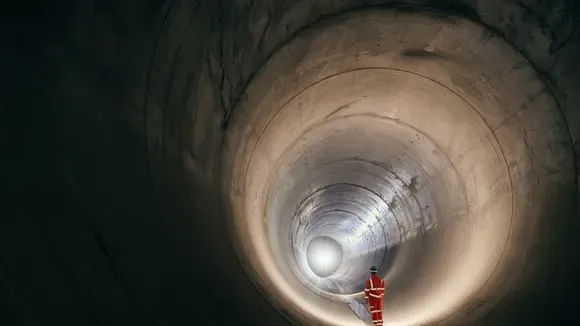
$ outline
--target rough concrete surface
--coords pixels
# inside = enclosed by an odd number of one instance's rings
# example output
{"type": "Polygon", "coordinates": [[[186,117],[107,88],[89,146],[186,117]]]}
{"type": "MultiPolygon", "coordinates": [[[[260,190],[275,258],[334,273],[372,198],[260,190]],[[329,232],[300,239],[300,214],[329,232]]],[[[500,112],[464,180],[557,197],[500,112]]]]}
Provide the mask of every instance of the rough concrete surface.
{"type": "Polygon", "coordinates": [[[580,50],[578,5],[572,0],[485,0],[413,1],[357,0],[83,1],[14,4],[2,11],[2,83],[0,119],[0,324],[5,325],[220,325],[361,325],[347,308],[348,299],[360,299],[361,283],[370,264],[376,264],[389,284],[385,305],[386,325],[561,325],[579,322],[578,305],[578,159],[580,132],[580,50]],[[315,279],[303,253],[310,240],[328,235],[342,244],[345,263],[329,279],[315,279]]]}

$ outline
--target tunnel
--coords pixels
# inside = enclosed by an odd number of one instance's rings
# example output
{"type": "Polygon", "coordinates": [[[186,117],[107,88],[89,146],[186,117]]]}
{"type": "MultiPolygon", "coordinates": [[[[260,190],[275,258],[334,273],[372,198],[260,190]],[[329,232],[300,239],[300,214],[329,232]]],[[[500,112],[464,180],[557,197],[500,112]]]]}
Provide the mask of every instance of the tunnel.
{"type": "Polygon", "coordinates": [[[1,143],[0,323],[7,325],[365,325],[348,306],[364,300],[363,288],[372,265],[386,282],[383,316],[386,325],[573,325],[580,322],[578,168],[580,129],[580,15],[574,0],[402,0],[267,0],[69,1],[14,3],[3,11],[1,143]]]}

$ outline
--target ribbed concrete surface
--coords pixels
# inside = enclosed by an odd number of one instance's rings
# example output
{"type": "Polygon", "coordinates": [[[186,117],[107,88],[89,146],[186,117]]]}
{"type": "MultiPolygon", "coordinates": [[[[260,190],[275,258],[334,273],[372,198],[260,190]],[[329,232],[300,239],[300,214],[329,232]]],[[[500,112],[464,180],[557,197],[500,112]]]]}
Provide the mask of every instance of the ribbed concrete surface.
{"type": "Polygon", "coordinates": [[[393,286],[384,307],[391,325],[446,324],[566,324],[575,314],[577,281],[578,181],[574,148],[580,135],[576,17],[568,2],[451,1],[444,5],[412,0],[413,7],[396,7],[386,1],[174,1],[170,2],[138,1],[65,1],[44,6],[23,4],[3,20],[2,153],[2,215],[0,229],[0,314],[5,324],[176,324],[192,323],[248,325],[319,324],[337,325],[358,324],[342,302],[344,294],[355,295],[369,263],[377,263],[393,286]],[[304,287],[304,265],[289,255],[315,235],[332,235],[343,241],[352,267],[340,270],[332,284],[304,287]],[[383,214],[370,228],[383,239],[355,240],[347,236],[367,223],[351,216],[371,217],[383,214]],[[324,219],[325,207],[341,208],[341,218],[324,219]],[[300,206],[304,224],[291,219],[300,206]],[[321,204],[317,211],[306,202],[307,198],[321,204]]]}

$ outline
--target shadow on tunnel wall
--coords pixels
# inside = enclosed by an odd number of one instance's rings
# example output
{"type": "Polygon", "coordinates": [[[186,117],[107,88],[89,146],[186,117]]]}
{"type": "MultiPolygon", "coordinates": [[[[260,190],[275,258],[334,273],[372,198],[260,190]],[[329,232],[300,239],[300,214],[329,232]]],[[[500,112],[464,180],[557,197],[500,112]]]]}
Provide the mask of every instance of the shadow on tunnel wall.
{"type": "Polygon", "coordinates": [[[153,62],[159,47],[168,46],[159,43],[172,3],[161,1],[57,1],[17,4],[2,10],[2,36],[6,43],[2,50],[2,205],[0,232],[0,322],[4,325],[137,325],[228,324],[241,325],[284,324],[284,320],[261,298],[240,268],[225,232],[214,181],[221,141],[220,126],[221,113],[197,112],[183,104],[202,93],[212,96],[209,82],[203,90],[198,85],[214,17],[205,13],[217,10],[213,4],[189,3],[193,20],[189,37],[200,36],[188,50],[191,57],[188,74],[179,84],[172,79],[182,76],[171,75],[166,78],[167,85],[153,84],[152,80],[160,80],[153,62]],[[173,88],[180,88],[180,94],[168,94],[161,99],[154,96],[173,88]],[[159,120],[158,104],[164,106],[163,119],[159,120]]]}
{"type": "MultiPolygon", "coordinates": [[[[0,325],[181,325],[185,324],[282,325],[290,323],[288,315],[275,311],[265,299],[268,294],[255,288],[240,266],[229,241],[217,184],[224,122],[245,82],[273,48],[258,43],[260,53],[244,62],[229,63],[229,70],[241,70],[232,74],[232,87],[225,89],[224,64],[207,55],[225,42],[217,31],[226,17],[261,15],[249,6],[230,8],[230,1],[69,1],[14,3],[2,11],[2,78],[0,128],[1,211],[0,216],[0,325]]],[[[577,227],[571,227],[550,248],[559,248],[546,263],[554,267],[537,277],[538,286],[517,295],[478,322],[486,325],[565,324],[578,316],[578,254],[577,227]]],[[[559,213],[569,217],[560,223],[573,223],[577,208],[559,213]]],[[[306,19],[318,20],[324,13],[312,11],[306,19]]],[[[230,23],[246,22],[248,17],[230,23]]],[[[557,210],[558,197],[552,199],[557,210]]],[[[228,52],[240,50],[232,46],[228,52]]]]}

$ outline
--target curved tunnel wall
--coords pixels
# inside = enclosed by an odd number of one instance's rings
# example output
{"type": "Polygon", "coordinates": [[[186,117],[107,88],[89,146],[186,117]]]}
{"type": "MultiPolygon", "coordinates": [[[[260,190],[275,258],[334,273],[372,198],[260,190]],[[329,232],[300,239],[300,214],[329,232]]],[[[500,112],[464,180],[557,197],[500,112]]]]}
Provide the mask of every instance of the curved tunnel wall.
{"type": "MultiPolygon", "coordinates": [[[[256,249],[246,254],[255,261],[255,270],[265,266],[264,279],[274,279],[268,289],[279,287],[283,297],[291,297],[284,305],[298,306],[314,315],[325,315],[327,324],[345,324],[352,313],[346,309],[342,313],[309,294],[320,283],[303,271],[293,272],[304,285],[304,294],[289,272],[293,265],[305,265],[292,259],[292,241],[299,241],[301,234],[290,229],[296,209],[308,194],[333,185],[354,185],[368,189],[386,203],[400,202],[400,207],[388,207],[384,213],[374,217],[379,221],[414,219],[432,213],[437,220],[418,222],[434,230],[422,239],[421,249],[411,253],[399,271],[404,277],[386,277],[393,285],[386,303],[385,319],[404,325],[435,321],[468,302],[478,300],[493,306],[493,299],[481,294],[487,292],[499,297],[508,284],[527,281],[520,275],[504,272],[507,265],[512,270],[522,262],[502,257],[505,250],[527,251],[528,244],[515,241],[509,236],[532,231],[526,225],[535,224],[534,219],[550,216],[542,207],[555,204],[529,193],[549,193],[561,188],[560,179],[574,175],[573,155],[567,129],[553,133],[554,126],[566,126],[555,99],[525,59],[482,27],[461,19],[442,21],[422,14],[374,10],[331,19],[300,34],[270,59],[246,89],[245,98],[236,109],[230,128],[232,142],[226,161],[233,161],[234,177],[225,181],[231,185],[231,197],[244,203],[234,205],[239,230],[256,249]],[[338,174],[330,178],[320,171],[349,160],[371,162],[389,171],[373,175],[368,167],[345,166],[338,174]],[[396,186],[372,185],[382,178],[424,191],[412,196],[416,203],[415,211],[396,186]],[[548,163],[534,155],[550,148],[555,160],[548,163]],[[534,143],[534,133],[557,136],[534,143]]],[[[371,237],[367,242],[380,252],[377,259],[360,262],[358,279],[344,276],[361,290],[368,265],[379,265],[386,245],[371,237]]],[[[374,205],[369,201],[348,212],[362,220],[352,219],[351,224],[371,228],[376,224],[365,209],[374,205]]],[[[329,195],[334,207],[372,197],[351,191],[353,197],[329,195]]],[[[343,246],[349,247],[339,229],[335,227],[336,236],[343,246]]],[[[391,228],[401,233],[410,232],[399,225],[391,228]]],[[[315,222],[323,217],[311,216],[315,222]]],[[[380,230],[387,238],[389,231],[380,230]]]]}
{"type": "MultiPolygon", "coordinates": [[[[314,324],[312,315],[280,293],[260,267],[233,254],[229,238],[237,245],[236,234],[225,232],[229,214],[243,218],[226,200],[218,204],[218,179],[233,180],[232,175],[220,173],[237,160],[220,158],[223,134],[233,135],[246,125],[239,120],[260,117],[256,100],[267,104],[281,94],[257,99],[255,88],[268,84],[270,68],[291,70],[312,58],[311,64],[335,56],[317,57],[316,46],[324,46],[324,41],[288,49],[288,45],[341,29],[328,22],[344,21],[337,17],[307,28],[324,17],[379,3],[351,1],[245,4],[234,2],[202,3],[175,1],[164,3],[69,3],[41,10],[33,20],[8,19],[5,69],[4,110],[3,158],[7,213],[2,217],[2,303],[8,317],[27,325],[49,321],[82,324],[132,322],[151,324],[206,321],[214,324],[222,305],[231,309],[230,323],[245,325],[280,324],[291,321],[314,324]],[[285,65],[276,64],[290,50],[301,52],[285,65]],[[208,279],[221,279],[219,290],[208,286],[208,279]],[[67,314],[53,302],[68,302],[67,314]],[[227,297],[224,292],[244,294],[227,297]]],[[[498,176],[503,186],[507,170],[512,178],[511,188],[494,189],[512,193],[515,213],[501,261],[489,254],[492,261],[509,266],[510,277],[493,277],[472,297],[457,308],[449,320],[471,322],[487,314],[482,323],[565,318],[575,284],[574,271],[577,193],[572,148],[577,138],[575,55],[579,45],[560,28],[554,12],[533,3],[510,4],[499,1],[481,1],[438,9],[485,22],[490,33],[482,38],[514,55],[484,58],[507,76],[504,84],[531,92],[527,84],[513,84],[522,79],[538,87],[537,97],[521,100],[514,91],[508,103],[488,103],[487,109],[511,109],[509,114],[496,113],[473,118],[474,132],[486,133],[481,121],[492,125],[500,147],[474,147],[494,166],[493,157],[513,157],[498,176]],[[532,105],[517,120],[508,120],[524,102],[532,105]],[[536,314],[529,309],[550,301],[559,302],[536,314]],[[528,112],[550,113],[525,121],[528,112]],[[518,67],[519,51],[530,63],[518,67]],[[494,37],[501,33],[507,44],[494,37]],[[567,126],[572,138],[565,138],[567,126]],[[513,73],[516,67],[526,73],[513,73]]],[[[470,103],[470,82],[482,66],[477,66],[465,80],[442,82],[470,103]]],[[[402,41],[445,44],[438,36],[462,37],[433,30],[420,39],[408,28],[402,41]]],[[[482,31],[478,24],[437,14],[424,18],[445,26],[467,26],[482,31]]],[[[421,241],[434,241],[454,210],[440,204],[435,232],[421,241]]],[[[360,76],[396,85],[394,74],[362,70],[342,77],[360,76]]],[[[438,66],[409,44],[408,66],[438,66]]],[[[446,192],[425,190],[425,201],[436,192],[438,202],[473,209],[478,206],[445,200],[446,192]]],[[[399,103],[414,101],[434,109],[437,103],[400,91],[399,103]]],[[[384,68],[384,61],[369,63],[370,53],[344,65],[384,68]]],[[[346,93],[319,104],[331,112],[350,95],[346,93]]],[[[415,150],[419,159],[432,142],[418,140],[415,145],[399,144],[415,150]]],[[[499,86],[482,97],[503,101],[508,89],[499,86]]],[[[279,173],[309,171],[282,159],[279,173]]],[[[394,91],[370,96],[381,103],[395,101],[394,91]]],[[[335,121],[362,110],[364,105],[336,112],[335,121]]],[[[251,182],[268,182],[275,190],[292,185],[264,179],[262,174],[251,182]]],[[[476,38],[471,44],[446,44],[456,51],[485,43],[476,38]]],[[[305,79],[317,80],[323,73],[301,76],[294,86],[303,85],[305,79]]],[[[331,175],[318,181],[305,174],[303,182],[326,182],[337,179],[331,175]]],[[[505,233],[497,216],[489,217],[490,225],[505,233]]],[[[388,152],[363,154],[385,162],[388,152]]],[[[290,206],[292,197],[267,200],[290,206]]],[[[417,88],[420,82],[406,75],[400,78],[417,88]]],[[[339,87],[341,75],[334,77],[327,87],[339,87]]],[[[236,248],[238,254],[255,250],[249,246],[236,248]]],[[[347,49],[365,44],[333,44],[347,49]]],[[[319,90],[311,93],[309,101],[314,104],[319,90]]],[[[294,93],[280,85],[284,97],[294,93]]],[[[266,197],[250,204],[260,208],[266,197]]],[[[441,74],[432,79],[449,77],[440,66],[441,74]]],[[[325,158],[308,154],[309,159],[321,161],[325,158]]],[[[493,233],[499,247],[502,236],[493,233]]],[[[461,143],[452,153],[461,153],[461,143]]],[[[457,237],[475,234],[457,232],[457,237]]],[[[284,151],[283,146],[266,150],[284,151]]],[[[499,252],[487,246],[485,252],[499,252]]],[[[305,143],[315,149],[317,142],[305,143]]],[[[434,185],[434,189],[454,188],[434,185]]],[[[376,56],[374,60],[393,60],[376,56]]]]}

